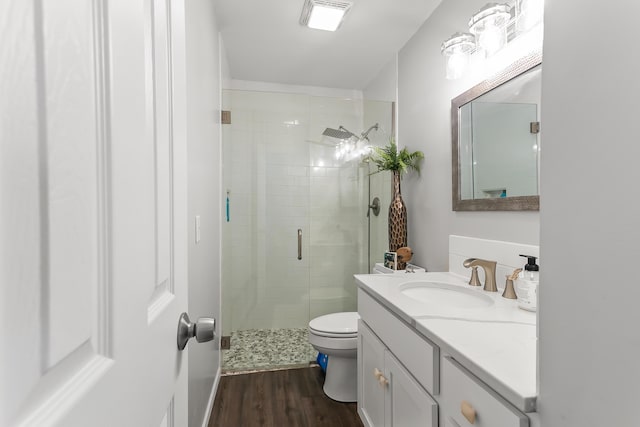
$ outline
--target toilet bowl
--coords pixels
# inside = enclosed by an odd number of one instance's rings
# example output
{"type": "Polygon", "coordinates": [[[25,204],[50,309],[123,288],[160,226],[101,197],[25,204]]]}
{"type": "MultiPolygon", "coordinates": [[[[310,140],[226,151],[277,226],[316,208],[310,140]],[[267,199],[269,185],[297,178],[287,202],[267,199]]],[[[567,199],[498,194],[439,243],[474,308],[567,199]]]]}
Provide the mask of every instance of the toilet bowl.
{"type": "Polygon", "coordinates": [[[342,402],[357,402],[357,324],[359,317],[357,312],[340,312],[317,317],[309,322],[309,342],[316,350],[328,356],[325,380],[323,388],[326,395],[334,400],[342,402]]]}

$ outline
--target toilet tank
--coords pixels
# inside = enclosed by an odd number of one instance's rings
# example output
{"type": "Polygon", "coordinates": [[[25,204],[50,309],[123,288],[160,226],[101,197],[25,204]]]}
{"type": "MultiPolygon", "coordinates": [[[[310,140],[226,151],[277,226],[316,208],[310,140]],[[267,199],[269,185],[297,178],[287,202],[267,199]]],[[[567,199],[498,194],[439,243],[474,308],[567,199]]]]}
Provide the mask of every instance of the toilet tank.
{"type": "MultiPolygon", "coordinates": [[[[376,263],[372,270],[372,274],[404,274],[407,272],[404,270],[393,270],[386,267],[381,263],[376,263]]],[[[412,264],[407,265],[413,267],[413,271],[417,273],[426,272],[426,269],[416,266],[412,264]]]]}

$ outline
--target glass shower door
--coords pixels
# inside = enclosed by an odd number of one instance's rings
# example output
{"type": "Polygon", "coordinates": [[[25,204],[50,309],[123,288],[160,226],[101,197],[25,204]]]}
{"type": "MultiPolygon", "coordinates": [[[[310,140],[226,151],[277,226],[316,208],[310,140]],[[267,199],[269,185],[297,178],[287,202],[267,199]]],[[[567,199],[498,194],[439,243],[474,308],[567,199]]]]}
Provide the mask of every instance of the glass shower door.
{"type": "Polygon", "coordinates": [[[310,359],[310,350],[307,345],[306,328],[309,320],[309,264],[308,249],[309,213],[309,157],[304,118],[299,113],[307,108],[306,96],[244,91],[225,91],[223,101],[232,112],[232,123],[223,127],[223,180],[228,196],[229,216],[223,227],[223,335],[231,337],[231,348],[224,355],[224,370],[260,369],[293,364],[310,359]],[[301,259],[298,259],[298,229],[301,234],[301,259]]]}
{"type": "Polygon", "coordinates": [[[357,310],[356,286],[352,275],[367,272],[367,256],[366,177],[366,165],[357,161],[347,162],[331,161],[335,154],[335,148],[314,144],[311,148],[312,161],[310,188],[311,201],[310,224],[310,252],[311,256],[310,275],[310,318],[330,313],[357,310]]]}
{"type": "Polygon", "coordinates": [[[344,126],[357,132],[363,128],[362,100],[293,94],[228,90],[223,93],[224,110],[231,110],[231,124],[223,126],[223,184],[228,196],[229,218],[223,224],[222,334],[231,337],[231,348],[223,353],[223,369],[227,371],[261,369],[307,363],[315,356],[307,337],[307,324],[312,318],[329,313],[356,310],[356,288],[352,274],[368,272],[368,165],[359,159],[347,161],[336,156],[336,143],[323,139],[323,131],[328,127],[344,126]]]}

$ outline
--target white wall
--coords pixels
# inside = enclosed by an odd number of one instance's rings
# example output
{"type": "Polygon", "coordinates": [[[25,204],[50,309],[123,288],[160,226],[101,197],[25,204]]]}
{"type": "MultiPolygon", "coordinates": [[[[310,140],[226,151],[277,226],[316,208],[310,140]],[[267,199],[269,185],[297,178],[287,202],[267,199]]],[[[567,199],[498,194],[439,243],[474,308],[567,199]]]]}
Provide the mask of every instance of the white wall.
{"type": "Polygon", "coordinates": [[[348,98],[351,99],[362,99],[362,91],[353,89],[332,88],[324,87],[297,85],[277,83],[257,81],[249,81],[245,80],[231,79],[223,89],[230,89],[244,91],[264,92],[294,94],[322,97],[348,98]]]}
{"type": "MultiPolygon", "coordinates": [[[[220,322],[220,230],[221,212],[220,175],[221,165],[220,116],[220,91],[221,70],[226,62],[221,59],[221,50],[213,2],[206,0],[190,0],[185,2],[186,14],[188,130],[188,170],[189,254],[189,314],[193,321],[199,317],[213,317],[220,322]],[[195,215],[201,217],[201,241],[195,244],[195,215]]],[[[189,426],[203,425],[210,413],[214,386],[219,378],[220,362],[219,337],[221,329],[218,323],[216,332],[217,337],[214,341],[200,344],[193,341],[188,345],[189,369],[189,426]]]]}
{"type": "Polygon", "coordinates": [[[473,75],[466,79],[451,81],[445,79],[445,63],[440,51],[440,44],[455,32],[464,30],[471,15],[485,5],[486,0],[444,0],[431,16],[398,54],[398,79],[399,145],[408,147],[411,151],[422,150],[425,155],[421,179],[411,175],[403,180],[403,195],[408,207],[409,232],[408,243],[414,250],[416,264],[425,266],[430,270],[445,271],[449,269],[447,256],[448,238],[450,234],[539,245],[539,214],[535,212],[452,212],[451,190],[451,140],[450,117],[451,99],[463,92],[488,75],[473,75]]]}
{"type": "Polygon", "coordinates": [[[606,3],[578,0],[546,0],[542,99],[544,115],[542,134],[544,145],[541,162],[541,254],[542,258],[539,313],[540,385],[539,410],[543,426],[584,427],[638,425],[637,410],[640,393],[640,370],[638,363],[640,353],[638,263],[640,256],[640,203],[638,199],[640,178],[638,132],[640,58],[630,42],[620,42],[635,38],[637,18],[640,14],[640,3],[626,0],[613,0],[606,3]]]}
{"type": "Polygon", "coordinates": [[[397,97],[397,57],[395,54],[391,60],[385,65],[373,80],[369,82],[363,92],[364,99],[374,101],[384,101],[395,102],[397,97]]]}

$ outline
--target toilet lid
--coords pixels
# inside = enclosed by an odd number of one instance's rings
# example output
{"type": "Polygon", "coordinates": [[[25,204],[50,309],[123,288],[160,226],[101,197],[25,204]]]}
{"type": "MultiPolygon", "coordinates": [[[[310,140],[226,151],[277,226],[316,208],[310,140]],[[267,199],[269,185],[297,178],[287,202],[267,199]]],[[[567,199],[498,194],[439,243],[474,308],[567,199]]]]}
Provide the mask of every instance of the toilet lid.
{"type": "Polygon", "coordinates": [[[353,335],[357,334],[357,323],[359,316],[357,312],[342,312],[340,313],[334,313],[318,317],[309,322],[309,328],[315,331],[322,333],[345,335],[353,335]]]}

